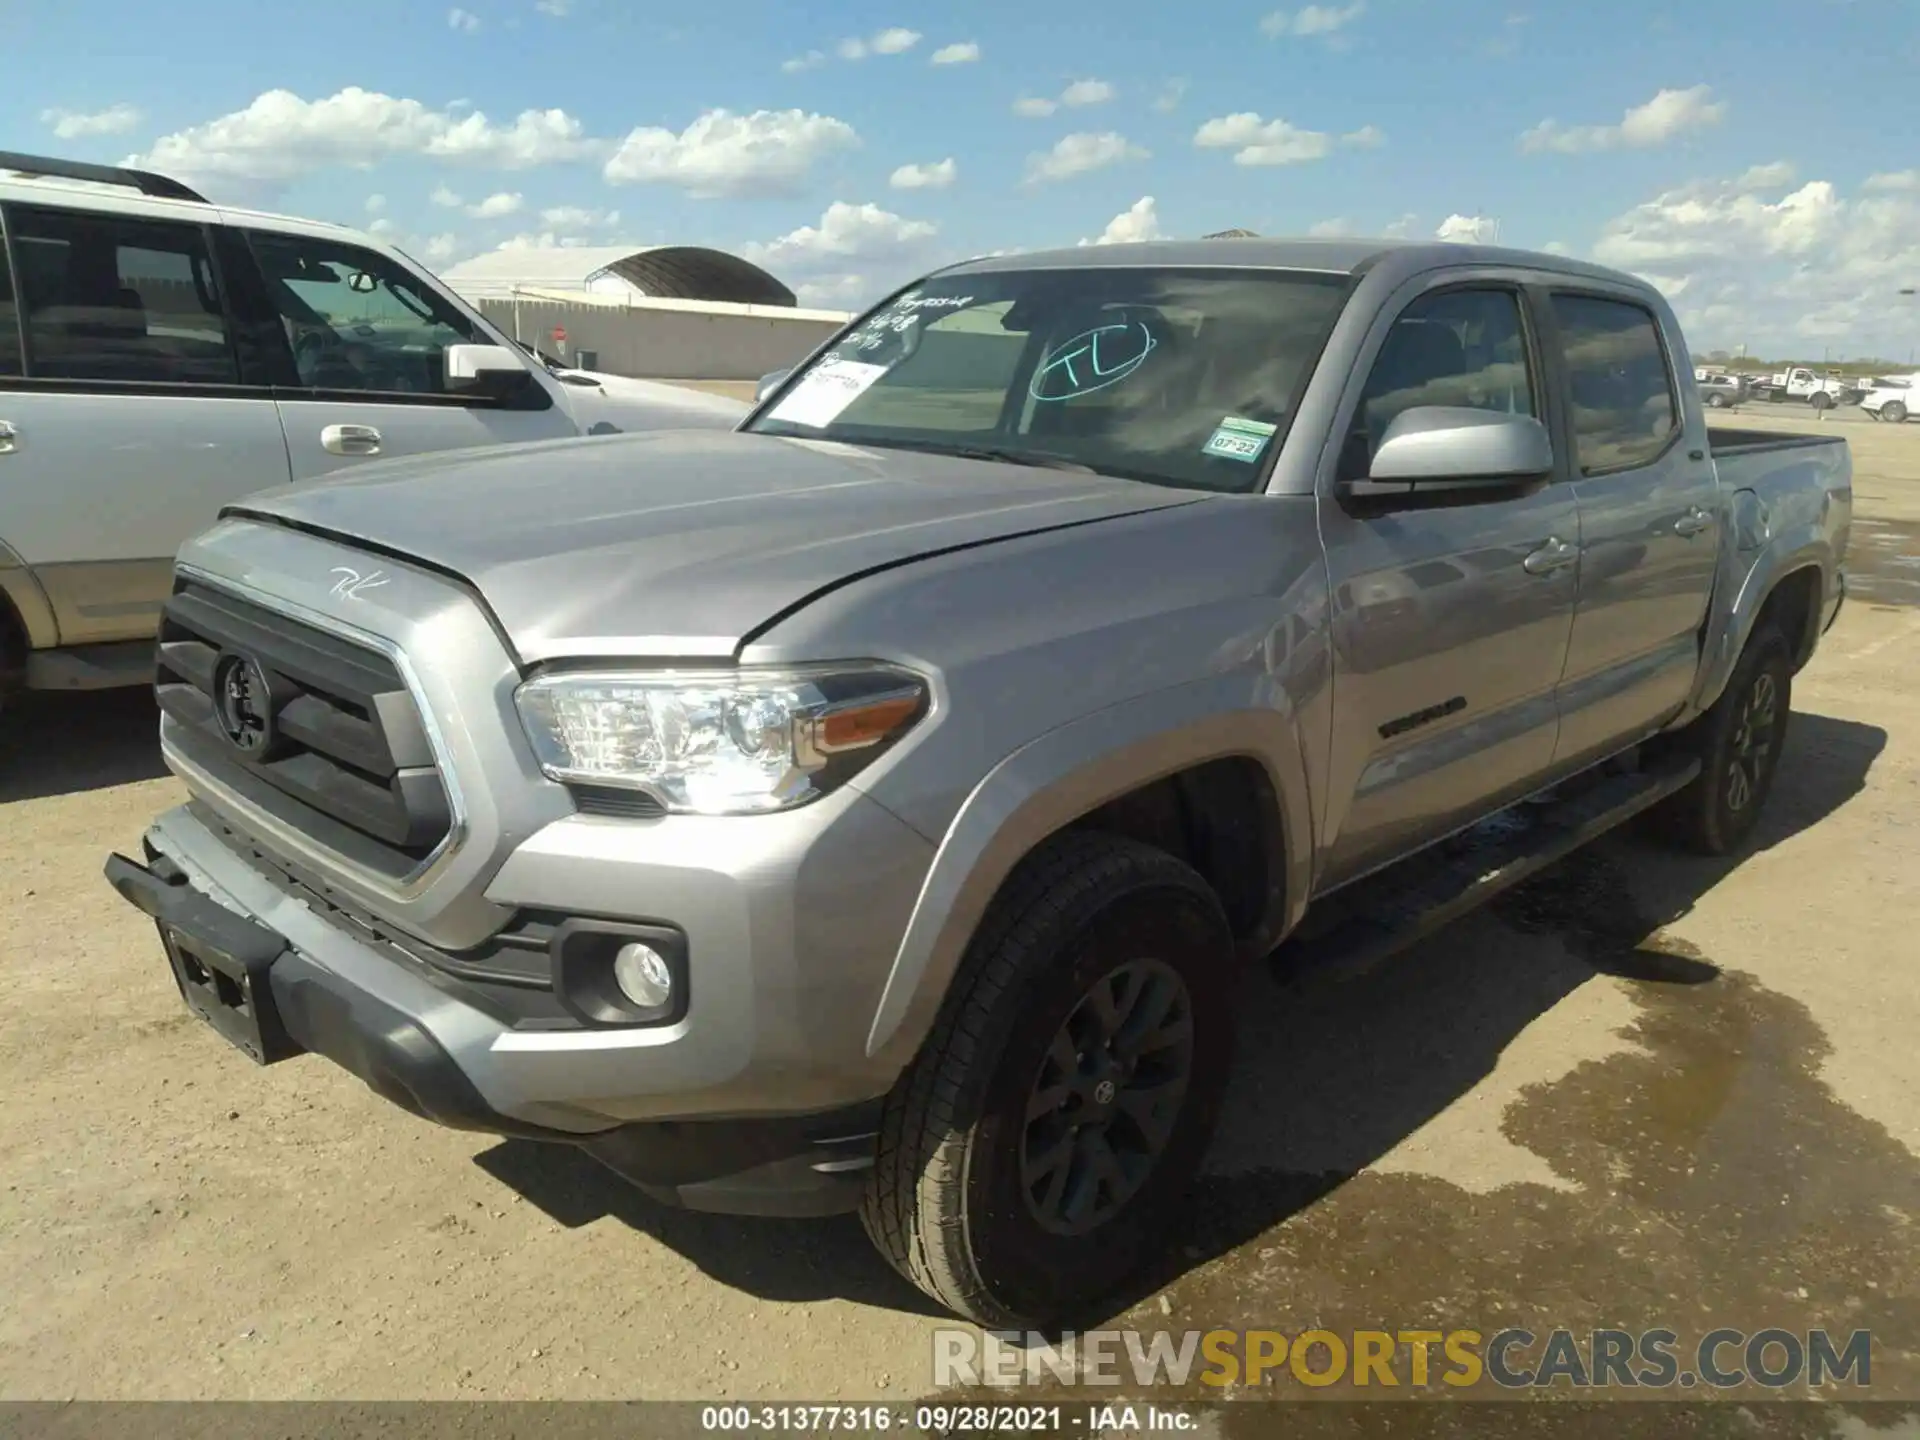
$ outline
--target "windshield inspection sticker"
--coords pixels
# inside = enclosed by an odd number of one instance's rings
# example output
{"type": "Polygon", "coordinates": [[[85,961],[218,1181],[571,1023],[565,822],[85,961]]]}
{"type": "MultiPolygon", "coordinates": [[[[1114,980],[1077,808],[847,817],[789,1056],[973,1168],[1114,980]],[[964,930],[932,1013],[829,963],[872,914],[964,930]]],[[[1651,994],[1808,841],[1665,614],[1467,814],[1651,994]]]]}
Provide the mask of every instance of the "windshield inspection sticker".
{"type": "Polygon", "coordinates": [[[813,428],[824,428],[861,394],[887,372],[889,367],[830,357],[816,366],[768,413],[767,419],[785,421],[813,428]]]}
{"type": "Polygon", "coordinates": [[[1249,463],[1257,461],[1277,429],[1275,425],[1235,416],[1226,416],[1203,447],[1203,454],[1249,463]]]}

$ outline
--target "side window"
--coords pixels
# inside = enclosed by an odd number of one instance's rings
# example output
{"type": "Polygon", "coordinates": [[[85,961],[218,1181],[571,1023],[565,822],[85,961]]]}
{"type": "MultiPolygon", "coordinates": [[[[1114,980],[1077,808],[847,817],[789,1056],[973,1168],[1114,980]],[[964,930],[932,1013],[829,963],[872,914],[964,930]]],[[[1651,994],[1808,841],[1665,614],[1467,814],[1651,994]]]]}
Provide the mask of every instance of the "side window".
{"type": "Polygon", "coordinates": [[[36,378],[175,384],[236,384],[240,377],[204,230],[197,226],[97,213],[10,206],[8,222],[32,375],[36,378]]]}
{"type": "Polygon", "coordinates": [[[6,245],[3,217],[0,217],[0,377],[18,376],[23,373],[18,315],[6,245]]]}
{"type": "Polygon", "coordinates": [[[376,253],[323,239],[253,231],[248,236],[291,353],[300,384],[309,388],[429,396],[447,394],[444,353],[453,344],[494,342],[477,332],[470,320],[398,264],[376,253]]]}
{"type": "Polygon", "coordinates": [[[1349,451],[1350,465],[1370,457],[1394,418],[1408,409],[1423,406],[1466,407],[1529,417],[1538,415],[1519,298],[1505,289],[1444,290],[1412,302],[1394,323],[1369,374],[1349,451]]]}
{"type": "Polygon", "coordinates": [[[1552,301],[1566,356],[1570,402],[1581,473],[1592,474],[1648,464],[1664,450],[1679,427],[1678,408],[1657,322],[1649,311],[1634,303],[1585,295],[1556,294],[1552,301]]]}

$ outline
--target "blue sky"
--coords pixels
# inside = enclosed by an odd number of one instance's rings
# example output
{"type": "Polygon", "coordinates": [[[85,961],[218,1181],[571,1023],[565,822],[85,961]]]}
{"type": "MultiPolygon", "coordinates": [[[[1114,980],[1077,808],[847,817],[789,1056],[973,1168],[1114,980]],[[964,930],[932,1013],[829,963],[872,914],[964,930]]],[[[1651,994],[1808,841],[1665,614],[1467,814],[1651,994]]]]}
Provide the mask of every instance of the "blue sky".
{"type": "Polygon", "coordinates": [[[136,155],[225,199],[378,228],[438,265],[505,243],[704,243],[750,252],[817,304],[851,305],[931,264],[970,253],[1248,226],[1263,233],[1492,234],[1511,245],[1562,248],[1651,275],[1673,295],[1698,349],[1745,344],[1767,352],[1907,354],[1920,340],[1920,304],[1896,294],[1920,282],[1920,4],[1913,0],[1813,0],[1713,5],[1382,0],[1318,5],[1059,0],[1046,4],[619,4],[612,0],[339,0],[301,7],[218,0],[11,0],[0,147],[113,161],[136,155]]]}

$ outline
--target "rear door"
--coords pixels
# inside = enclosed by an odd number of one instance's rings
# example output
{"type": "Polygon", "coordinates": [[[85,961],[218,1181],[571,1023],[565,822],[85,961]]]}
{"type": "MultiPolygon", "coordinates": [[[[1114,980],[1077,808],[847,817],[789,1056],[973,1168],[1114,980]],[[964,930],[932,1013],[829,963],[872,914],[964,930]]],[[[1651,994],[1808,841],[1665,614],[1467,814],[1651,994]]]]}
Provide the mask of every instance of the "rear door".
{"type": "Polygon", "coordinates": [[[1579,508],[1579,592],[1561,697],[1561,726],[1556,761],[1569,765],[1630,743],[1669,718],[1688,699],[1698,671],[1700,635],[1716,573],[1721,512],[1702,419],[1684,405],[1661,322],[1647,305],[1627,295],[1556,289],[1548,301],[1578,475],[1572,486],[1579,508]]]}
{"type": "Polygon", "coordinates": [[[9,203],[3,215],[20,320],[18,364],[0,364],[0,539],[26,562],[52,605],[61,645],[143,639],[153,634],[176,552],[185,540],[213,523],[222,504],[287,481],[288,456],[269,388],[243,369],[214,246],[216,226],[166,217],[176,211],[130,199],[111,209],[9,203]]]}
{"type": "MultiPolygon", "coordinates": [[[[1334,712],[1323,887],[1340,884],[1467,823],[1537,785],[1551,764],[1557,725],[1556,689],[1564,664],[1574,607],[1577,512],[1562,473],[1527,493],[1503,492],[1470,503],[1382,512],[1349,507],[1323,495],[1319,520],[1331,572],[1334,712]]],[[[1410,406],[1466,406],[1545,419],[1546,389],[1529,300],[1517,283],[1442,284],[1404,304],[1381,341],[1350,426],[1340,470],[1361,478],[1387,422],[1410,406]]]]}
{"type": "MultiPolygon", "coordinates": [[[[328,237],[253,230],[244,234],[256,264],[257,300],[269,322],[269,341],[279,349],[279,408],[295,480],[311,479],[371,459],[574,435],[578,429],[541,374],[512,402],[448,391],[444,357],[448,345],[500,343],[418,277],[386,255],[328,237]]],[[[535,363],[515,349],[533,374],[535,363]]]]}

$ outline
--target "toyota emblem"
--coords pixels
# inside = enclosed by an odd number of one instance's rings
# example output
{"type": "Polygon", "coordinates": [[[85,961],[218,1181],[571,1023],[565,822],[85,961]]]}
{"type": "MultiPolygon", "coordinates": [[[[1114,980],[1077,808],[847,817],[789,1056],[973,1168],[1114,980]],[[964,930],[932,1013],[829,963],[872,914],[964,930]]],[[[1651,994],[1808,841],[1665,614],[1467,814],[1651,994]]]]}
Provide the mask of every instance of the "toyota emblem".
{"type": "Polygon", "coordinates": [[[220,660],[215,673],[215,712],[221,731],[232,746],[244,754],[257,757],[269,748],[274,737],[272,705],[269,684],[263,668],[253,657],[229,653],[220,660]]]}

